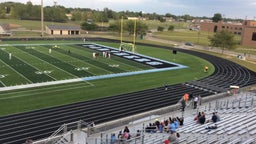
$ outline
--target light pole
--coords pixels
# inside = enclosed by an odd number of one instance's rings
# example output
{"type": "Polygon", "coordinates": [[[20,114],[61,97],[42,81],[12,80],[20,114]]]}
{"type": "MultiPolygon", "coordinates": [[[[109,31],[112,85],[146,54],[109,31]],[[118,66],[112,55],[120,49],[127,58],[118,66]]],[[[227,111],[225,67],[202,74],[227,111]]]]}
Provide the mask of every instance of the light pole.
{"type": "Polygon", "coordinates": [[[43,25],[44,18],[43,5],[43,0],[41,0],[41,37],[43,37],[44,31],[44,23],[43,25]]]}

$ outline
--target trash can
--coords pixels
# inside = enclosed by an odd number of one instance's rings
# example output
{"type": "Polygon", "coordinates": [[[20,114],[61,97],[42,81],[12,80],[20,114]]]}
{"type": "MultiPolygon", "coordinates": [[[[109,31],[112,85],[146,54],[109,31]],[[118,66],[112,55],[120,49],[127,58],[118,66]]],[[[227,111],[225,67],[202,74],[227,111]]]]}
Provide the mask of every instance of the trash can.
{"type": "Polygon", "coordinates": [[[143,41],[144,38],[144,35],[142,33],[140,37],[143,41]]]}

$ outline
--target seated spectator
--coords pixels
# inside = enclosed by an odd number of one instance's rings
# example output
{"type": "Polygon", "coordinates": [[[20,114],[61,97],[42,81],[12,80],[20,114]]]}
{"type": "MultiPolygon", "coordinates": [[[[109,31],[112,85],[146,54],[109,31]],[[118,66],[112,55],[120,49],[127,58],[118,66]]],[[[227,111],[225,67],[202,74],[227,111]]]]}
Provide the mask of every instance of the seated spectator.
{"type": "Polygon", "coordinates": [[[170,142],[167,138],[164,142],[164,144],[170,144],[170,142]]]}
{"type": "Polygon", "coordinates": [[[175,126],[175,128],[178,129],[179,127],[179,121],[175,118],[173,119],[175,126]]]}
{"type": "Polygon", "coordinates": [[[177,119],[179,122],[179,126],[182,127],[184,122],[184,121],[183,117],[179,117],[181,118],[177,117],[177,119]]]}
{"type": "Polygon", "coordinates": [[[176,127],[176,123],[175,125],[174,121],[171,121],[170,125],[169,126],[170,131],[174,133],[175,133],[177,128],[176,127]]]}
{"type": "Polygon", "coordinates": [[[219,119],[217,115],[216,116],[217,112],[213,112],[212,114],[213,114],[211,118],[212,119],[207,120],[206,123],[212,122],[215,123],[218,121],[219,121],[219,119]]]}
{"type": "Polygon", "coordinates": [[[217,122],[221,120],[219,115],[218,112],[215,112],[215,114],[217,118],[217,122]]]}
{"type": "Polygon", "coordinates": [[[155,120],[155,125],[159,128],[160,123],[158,119],[155,120]]]}
{"type": "Polygon", "coordinates": [[[178,144],[176,133],[175,133],[171,131],[171,133],[169,137],[168,138],[169,142],[172,144],[178,144]]]}
{"type": "Polygon", "coordinates": [[[145,132],[154,133],[157,131],[157,126],[154,124],[149,123],[149,127],[148,125],[145,129],[145,132]]]}
{"type": "Polygon", "coordinates": [[[131,135],[127,132],[124,133],[124,137],[127,141],[128,140],[131,138],[131,135]]]}
{"type": "Polygon", "coordinates": [[[194,121],[196,121],[197,124],[199,120],[199,119],[201,116],[201,112],[200,112],[195,116],[194,121]]]}
{"type": "Polygon", "coordinates": [[[141,131],[139,130],[137,130],[136,137],[139,137],[141,135],[141,131]]]}
{"type": "Polygon", "coordinates": [[[118,138],[118,140],[122,140],[123,138],[123,136],[122,131],[119,131],[118,138]]]}
{"type": "Polygon", "coordinates": [[[214,124],[215,123],[219,120],[218,119],[216,115],[216,113],[213,113],[211,120],[214,124]]]}
{"type": "Polygon", "coordinates": [[[123,133],[127,132],[128,134],[130,132],[127,126],[125,126],[123,133]]]}
{"type": "Polygon", "coordinates": [[[211,130],[213,129],[217,129],[217,127],[218,129],[217,124],[216,124],[212,126],[206,126],[205,130],[206,129],[211,130]]]}
{"type": "Polygon", "coordinates": [[[33,140],[30,138],[28,138],[25,143],[26,144],[33,144],[33,140]]]}
{"type": "Polygon", "coordinates": [[[178,133],[176,133],[176,143],[178,144],[180,139],[180,134],[178,133]]]}
{"type": "Polygon", "coordinates": [[[201,112],[201,116],[199,117],[198,121],[200,124],[204,124],[206,120],[204,113],[205,112],[201,112]]]}
{"type": "Polygon", "coordinates": [[[164,123],[164,128],[165,132],[168,132],[169,131],[169,127],[168,124],[169,126],[169,121],[167,120],[165,120],[164,123]]]}
{"type": "Polygon", "coordinates": [[[112,133],[111,136],[111,144],[114,144],[117,140],[116,135],[115,137],[115,133],[112,133]]]}

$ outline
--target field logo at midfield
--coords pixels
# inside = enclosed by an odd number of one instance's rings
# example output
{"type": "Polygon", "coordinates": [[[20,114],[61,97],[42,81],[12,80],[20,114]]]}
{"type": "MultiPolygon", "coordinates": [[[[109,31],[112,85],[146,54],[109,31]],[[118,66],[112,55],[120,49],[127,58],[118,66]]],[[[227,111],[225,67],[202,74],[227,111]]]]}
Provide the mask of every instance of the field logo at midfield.
{"type": "Polygon", "coordinates": [[[80,71],[84,70],[88,70],[90,68],[88,67],[76,67],[75,70],[80,71]]]}
{"type": "Polygon", "coordinates": [[[52,71],[46,70],[44,71],[36,71],[35,73],[39,75],[44,74],[48,74],[52,73],[52,71]]]}
{"type": "Polygon", "coordinates": [[[119,65],[117,64],[111,64],[113,65],[109,65],[109,67],[119,67],[119,65]]]}
{"type": "Polygon", "coordinates": [[[0,73],[0,78],[4,78],[8,75],[7,74],[1,75],[0,73]]]}
{"type": "Polygon", "coordinates": [[[26,49],[35,49],[35,47],[33,46],[27,46],[26,49]]]}

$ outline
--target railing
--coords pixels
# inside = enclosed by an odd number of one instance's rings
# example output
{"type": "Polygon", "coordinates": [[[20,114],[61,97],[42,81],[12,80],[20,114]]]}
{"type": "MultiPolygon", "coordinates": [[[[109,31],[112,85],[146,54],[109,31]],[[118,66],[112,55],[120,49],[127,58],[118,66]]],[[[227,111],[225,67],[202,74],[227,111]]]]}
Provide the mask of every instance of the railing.
{"type": "Polygon", "coordinates": [[[94,122],[89,122],[89,123],[82,121],[84,120],[81,120],[77,121],[61,125],[52,135],[45,139],[41,140],[39,140],[32,143],[35,144],[53,144],[57,143],[62,140],[68,141],[68,142],[72,141],[73,138],[72,131],[75,130],[79,129],[80,131],[83,128],[88,128],[86,129],[91,130],[94,126],[94,122]]]}

